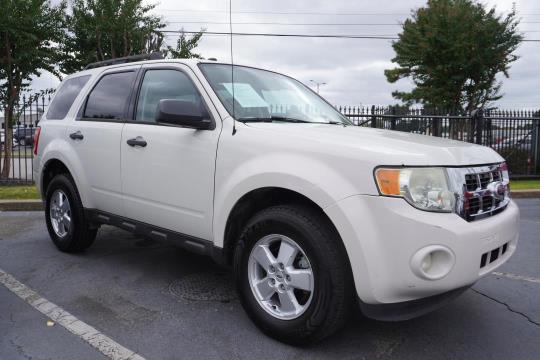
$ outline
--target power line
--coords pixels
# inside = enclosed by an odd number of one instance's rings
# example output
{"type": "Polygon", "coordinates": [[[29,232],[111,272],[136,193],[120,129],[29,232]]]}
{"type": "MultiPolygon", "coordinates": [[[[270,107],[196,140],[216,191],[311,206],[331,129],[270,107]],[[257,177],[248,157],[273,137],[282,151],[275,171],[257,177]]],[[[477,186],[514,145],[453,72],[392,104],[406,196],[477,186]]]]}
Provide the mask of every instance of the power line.
{"type": "MultiPolygon", "coordinates": [[[[313,12],[293,12],[271,11],[232,11],[233,14],[259,14],[282,15],[327,15],[350,16],[387,16],[397,16],[395,15],[401,16],[405,15],[406,16],[411,15],[407,13],[351,13],[350,12],[344,13],[313,12]]],[[[173,12],[191,12],[214,13],[229,13],[229,10],[220,10],[178,9],[164,9],[158,8],[162,11],[173,12]]]]}
{"type": "MultiPolygon", "coordinates": [[[[252,36],[275,37],[291,37],[314,38],[348,38],[371,39],[385,39],[387,40],[398,39],[397,37],[393,36],[367,35],[343,35],[321,34],[295,34],[273,33],[255,33],[235,32],[231,33],[227,32],[209,32],[205,31],[204,34],[217,35],[224,35],[247,36],[252,36]]],[[[191,31],[169,30],[162,30],[161,33],[177,33],[196,34],[201,31],[191,31]]]]}
{"type": "MultiPolygon", "coordinates": [[[[240,10],[238,11],[232,11],[233,14],[257,14],[280,15],[324,15],[351,16],[409,16],[411,13],[393,13],[377,12],[373,13],[367,12],[345,12],[347,13],[339,12],[306,12],[284,11],[260,11],[240,10]]],[[[229,10],[219,10],[197,9],[178,9],[156,8],[162,11],[173,12],[218,13],[229,13],[229,10]]],[[[523,16],[539,16],[540,13],[518,13],[518,15],[523,16]]]]}
{"type": "MultiPolygon", "coordinates": [[[[275,33],[264,33],[228,32],[211,32],[205,31],[204,34],[213,35],[224,35],[247,36],[277,37],[287,37],[310,38],[333,38],[356,39],[365,39],[388,40],[396,40],[399,38],[397,36],[393,36],[364,34],[360,35],[354,34],[343,34],[339,35],[329,34],[297,34],[275,33]]],[[[181,33],[190,34],[197,34],[201,31],[191,31],[169,30],[163,30],[160,32],[164,33],[181,34],[181,33]]],[[[540,42],[540,39],[524,39],[523,42],[540,42]]]]}
{"type": "MultiPolygon", "coordinates": [[[[294,23],[272,22],[233,22],[232,25],[275,25],[298,26],[400,26],[403,24],[397,23],[294,23]]],[[[201,21],[167,21],[168,23],[191,24],[218,24],[229,25],[229,22],[223,22],[201,21]]]]}
{"type": "MultiPolygon", "coordinates": [[[[204,33],[203,31],[204,36],[220,37],[227,36],[232,35],[228,32],[222,32],[224,33],[218,32],[209,32],[205,31],[204,33]]],[[[392,38],[390,39],[396,38],[397,40],[396,34],[368,34],[369,38],[375,37],[388,38],[392,38]]],[[[181,32],[180,30],[180,32],[168,33],[164,34],[165,37],[174,37],[174,38],[178,37],[181,32]]],[[[188,34],[194,34],[199,32],[194,31],[192,32],[184,32],[188,34]]],[[[233,35],[237,35],[241,36],[241,33],[233,33],[233,35]]],[[[268,36],[273,36],[272,34],[268,34],[268,36]]],[[[257,34],[253,34],[253,36],[259,35],[257,34]]],[[[165,31],[161,31],[164,32],[168,32],[167,30],[165,31]]],[[[288,34],[283,34],[286,35],[290,35],[288,34]]],[[[250,34],[245,34],[248,35],[250,34]]]]}

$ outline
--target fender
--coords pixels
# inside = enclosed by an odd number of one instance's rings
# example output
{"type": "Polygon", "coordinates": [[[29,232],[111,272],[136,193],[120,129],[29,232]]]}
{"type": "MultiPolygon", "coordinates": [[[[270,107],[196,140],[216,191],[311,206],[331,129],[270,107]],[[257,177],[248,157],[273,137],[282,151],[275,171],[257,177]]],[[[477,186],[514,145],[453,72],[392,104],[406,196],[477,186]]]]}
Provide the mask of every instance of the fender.
{"type": "MultiPolygon", "coordinates": [[[[356,187],[348,181],[346,177],[340,176],[337,170],[332,168],[321,161],[299,155],[281,153],[268,155],[258,156],[250,161],[242,162],[225,181],[216,181],[216,186],[214,226],[214,247],[223,248],[226,228],[230,213],[241,198],[252,191],[266,187],[277,187],[293,191],[302,195],[311,200],[322,209],[336,228],[345,247],[352,268],[356,269],[354,283],[369,283],[369,273],[361,243],[357,241],[353,231],[354,225],[350,222],[356,220],[347,218],[340,207],[336,206],[340,200],[347,198],[357,192],[356,187]],[[269,164],[276,164],[271,171],[265,171],[270,168],[269,164]],[[324,181],[320,180],[324,177],[324,181]]],[[[361,291],[361,298],[369,301],[370,295],[369,291],[361,291]]]]}
{"type": "MultiPolygon", "coordinates": [[[[82,203],[85,208],[93,208],[94,206],[92,200],[88,195],[90,192],[88,186],[86,172],[85,168],[82,166],[83,162],[79,158],[68,142],[62,138],[57,137],[47,143],[46,147],[42,151],[39,168],[44,169],[51,160],[58,160],[62,162],[69,171],[74,181],[79,193],[82,203]]],[[[40,188],[43,183],[43,179],[44,171],[42,169],[39,177],[40,188]]]]}
{"type": "Polygon", "coordinates": [[[296,192],[308,198],[315,203],[322,209],[351,194],[355,194],[355,186],[344,177],[339,175],[336,170],[322,162],[312,158],[296,154],[282,153],[273,153],[256,156],[248,161],[239,161],[232,174],[226,168],[221,169],[218,161],[218,167],[216,171],[216,187],[214,205],[214,246],[223,247],[226,224],[230,213],[238,201],[245,195],[254,190],[266,187],[275,187],[282,188],[296,192]],[[227,179],[223,179],[220,175],[228,173],[227,179]],[[324,181],[320,180],[324,177],[324,181]]]}

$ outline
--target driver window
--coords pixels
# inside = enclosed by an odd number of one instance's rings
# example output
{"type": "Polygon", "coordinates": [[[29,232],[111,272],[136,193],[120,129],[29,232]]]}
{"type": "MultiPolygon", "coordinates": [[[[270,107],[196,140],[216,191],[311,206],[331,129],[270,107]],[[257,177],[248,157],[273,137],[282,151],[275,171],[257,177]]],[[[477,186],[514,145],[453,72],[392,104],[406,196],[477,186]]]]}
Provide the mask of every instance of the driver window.
{"type": "Polygon", "coordinates": [[[155,122],[155,117],[159,101],[163,99],[170,99],[188,101],[192,102],[197,106],[202,107],[202,100],[199,93],[190,79],[183,72],[169,69],[158,69],[154,70],[146,70],[141,88],[137,105],[136,117],[135,120],[141,122],[155,122]]]}

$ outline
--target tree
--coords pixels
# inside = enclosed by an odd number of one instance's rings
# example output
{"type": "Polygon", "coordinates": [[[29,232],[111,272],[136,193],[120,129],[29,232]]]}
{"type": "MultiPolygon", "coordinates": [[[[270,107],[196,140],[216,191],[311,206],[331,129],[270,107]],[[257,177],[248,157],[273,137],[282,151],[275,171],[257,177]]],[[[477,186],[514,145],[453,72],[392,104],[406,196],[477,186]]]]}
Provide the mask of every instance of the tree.
{"type": "Polygon", "coordinates": [[[72,7],[72,13],[68,18],[69,40],[66,47],[68,58],[63,67],[63,72],[70,73],[81,70],[88,63],[138,54],[143,54],[161,50],[163,43],[163,35],[160,30],[166,26],[161,17],[150,14],[156,5],[143,5],[143,0],[73,0],[72,7]]]}
{"type": "Polygon", "coordinates": [[[497,76],[503,74],[506,78],[511,64],[519,58],[513,53],[523,39],[517,30],[518,22],[514,8],[507,16],[497,15],[494,7],[488,10],[483,5],[472,0],[429,0],[426,6],[413,11],[412,18],[405,21],[398,40],[392,43],[396,56],[391,60],[399,66],[385,71],[386,79],[392,83],[404,78],[411,78],[415,87],[409,92],[393,91],[392,96],[408,104],[421,103],[428,107],[433,107],[471,111],[501,98],[500,90],[502,85],[497,76]]]}
{"type": "MultiPolygon", "coordinates": [[[[48,0],[0,0],[0,53],[0,102],[5,105],[5,145],[4,154],[10,154],[12,149],[12,128],[17,116],[15,109],[23,91],[28,87],[32,76],[39,76],[42,71],[47,71],[59,77],[59,70],[57,66],[63,59],[59,46],[65,39],[64,23],[66,5],[64,1],[54,7],[48,0]]],[[[4,156],[0,178],[8,178],[11,167],[10,157],[4,156]]]]}
{"type": "Polygon", "coordinates": [[[176,48],[173,48],[170,46],[167,47],[168,51],[168,56],[172,58],[192,58],[203,59],[202,55],[192,52],[197,46],[202,37],[205,30],[204,29],[188,38],[185,33],[183,29],[181,29],[179,39],[178,37],[176,48]]]}

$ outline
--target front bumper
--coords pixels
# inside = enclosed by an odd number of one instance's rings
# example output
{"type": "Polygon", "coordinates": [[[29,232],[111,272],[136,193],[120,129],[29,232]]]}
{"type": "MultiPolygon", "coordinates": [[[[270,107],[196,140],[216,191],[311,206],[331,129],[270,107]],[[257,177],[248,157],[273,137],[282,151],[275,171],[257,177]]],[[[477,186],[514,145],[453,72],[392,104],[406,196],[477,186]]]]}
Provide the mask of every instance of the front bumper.
{"type": "Polygon", "coordinates": [[[418,317],[437,309],[447,304],[460,295],[470,287],[466,286],[461,288],[455,289],[444,293],[409,301],[386,304],[367,304],[359,300],[359,306],[363,315],[373,319],[384,321],[403,321],[418,317]]]}
{"type": "Polygon", "coordinates": [[[358,296],[363,303],[372,305],[400,303],[434,296],[469,286],[505,262],[514,253],[518,239],[519,211],[515,203],[511,201],[505,210],[498,214],[489,218],[468,222],[455,214],[426,212],[414,208],[402,199],[367,195],[359,195],[347,198],[325,209],[341,235],[348,253],[358,296]],[[446,275],[436,280],[431,280],[420,277],[413,269],[413,258],[419,250],[432,245],[446,248],[453,256],[453,265],[446,275]],[[506,251],[494,261],[481,267],[482,255],[501,248],[506,244],[506,251]]]}

